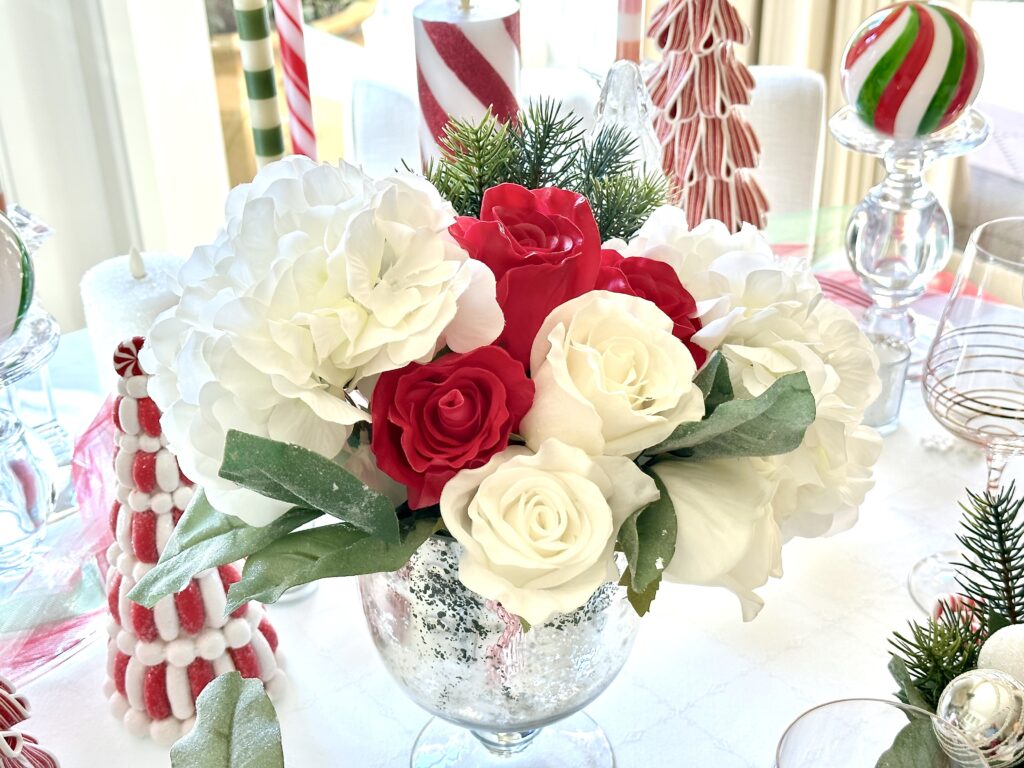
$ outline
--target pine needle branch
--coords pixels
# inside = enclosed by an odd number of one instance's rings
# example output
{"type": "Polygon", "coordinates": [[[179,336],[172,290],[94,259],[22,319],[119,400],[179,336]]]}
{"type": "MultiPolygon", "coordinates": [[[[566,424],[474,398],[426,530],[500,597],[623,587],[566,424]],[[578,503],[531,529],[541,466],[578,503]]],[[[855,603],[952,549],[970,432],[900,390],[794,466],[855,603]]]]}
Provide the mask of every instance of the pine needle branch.
{"type": "MultiPolygon", "coordinates": [[[[890,640],[893,650],[892,655],[902,661],[910,675],[912,683],[934,710],[942,692],[953,678],[976,667],[981,645],[987,633],[975,623],[970,615],[957,611],[949,611],[937,619],[931,619],[925,624],[909,623],[909,636],[896,632],[890,640]]],[[[908,699],[901,691],[898,695],[906,704],[908,699]]]]}
{"type": "Polygon", "coordinates": [[[995,494],[985,493],[980,495],[968,492],[970,507],[960,504],[964,512],[962,524],[963,532],[957,536],[967,555],[962,563],[957,564],[959,573],[957,580],[967,596],[984,605],[990,614],[990,622],[1017,624],[1024,623],[1024,519],[1018,519],[1018,514],[1024,504],[1024,497],[1015,498],[1015,484],[995,494]]]}
{"type": "Polygon", "coordinates": [[[508,181],[532,189],[555,185],[582,194],[590,200],[603,240],[632,237],[654,209],[668,200],[670,189],[660,173],[645,176],[635,171],[631,159],[638,141],[620,126],[605,127],[588,141],[580,127],[582,120],[551,99],[532,104],[513,122],[503,126],[490,112],[479,124],[456,120],[450,121],[441,140],[443,155],[427,167],[425,175],[462,216],[479,216],[483,194],[489,188],[508,181]]]}

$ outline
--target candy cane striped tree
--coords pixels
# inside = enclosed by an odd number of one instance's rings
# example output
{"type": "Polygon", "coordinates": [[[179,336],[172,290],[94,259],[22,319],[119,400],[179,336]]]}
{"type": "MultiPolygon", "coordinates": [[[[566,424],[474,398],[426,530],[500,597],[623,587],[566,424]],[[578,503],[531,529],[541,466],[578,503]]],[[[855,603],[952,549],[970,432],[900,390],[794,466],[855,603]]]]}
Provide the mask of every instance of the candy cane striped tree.
{"type": "Polygon", "coordinates": [[[665,55],[647,81],[656,110],[654,125],[663,149],[663,166],[692,227],[707,219],[720,219],[734,232],[746,221],[763,228],[768,204],[763,192],[749,171],[758,163],[761,147],[751,126],[737,108],[748,103],[755,83],[748,69],[736,57],[732,44],[747,44],[751,32],[728,0],[667,0],[652,16],[649,34],[665,55]]]}
{"type": "Polygon", "coordinates": [[[238,670],[243,677],[261,679],[273,696],[286,684],[276,658],[277,636],[259,604],[248,602],[226,617],[226,590],[241,577],[232,564],[198,573],[182,591],[161,600],[150,610],[126,597],[136,582],[156,564],[193,494],[193,484],[181,473],[175,456],[167,449],[160,424],[160,411],[148,394],[149,378],[137,358],[144,339],[137,337],[120,344],[114,356],[119,395],[112,410],[117,439],[114,464],[119,489],[111,510],[110,525],[114,540],[107,553],[109,568],[107,585],[110,616],[106,691],[112,712],[137,736],[149,735],[161,745],[170,745],[190,730],[195,720],[195,699],[215,676],[238,670]]]}

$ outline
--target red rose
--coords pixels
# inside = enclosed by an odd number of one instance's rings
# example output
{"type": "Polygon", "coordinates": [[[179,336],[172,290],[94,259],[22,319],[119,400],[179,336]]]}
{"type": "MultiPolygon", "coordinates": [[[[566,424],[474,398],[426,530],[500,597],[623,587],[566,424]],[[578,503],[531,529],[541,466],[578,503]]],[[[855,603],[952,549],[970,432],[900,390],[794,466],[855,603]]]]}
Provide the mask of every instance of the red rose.
{"type": "Polygon", "coordinates": [[[508,446],[509,438],[533,403],[534,385],[526,376],[524,367],[504,350],[490,345],[462,354],[449,354],[427,364],[411,364],[401,369],[383,373],[376,384],[371,401],[372,431],[371,447],[379,469],[408,488],[410,508],[417,509],[437,503],[446,482],[460,470],[479,467],[508,446]]]}
{"type": "Polygon", "coordinates": [[[601,237],[588,201],[582,195],[557,188],[530,190],[515,184],[503,184],[487,190],[483,197],[480,218],[459,217],[449,231],[472,257],[486,264],[497,278],[497,300],[505,314],[506,326],[497,343],[507,349],[514,358],[528,366],[533,341],[547,315],[556,307],[593,289],[600,265],[601,237]]]}
{"type": "Polygon", "coordinates": [[[603,250],[602,255],[602,264],[596,285],[597,289],[635,296],[652,302],[674,321],[673,335],[685,343],[699,369],[707,359],[707,351],[691,341],[691,337],[703,326],[696,316],[696,301],[681,283],[675,271],[667,263],[643,257],[624,258],[615,250],[603,250]]]}

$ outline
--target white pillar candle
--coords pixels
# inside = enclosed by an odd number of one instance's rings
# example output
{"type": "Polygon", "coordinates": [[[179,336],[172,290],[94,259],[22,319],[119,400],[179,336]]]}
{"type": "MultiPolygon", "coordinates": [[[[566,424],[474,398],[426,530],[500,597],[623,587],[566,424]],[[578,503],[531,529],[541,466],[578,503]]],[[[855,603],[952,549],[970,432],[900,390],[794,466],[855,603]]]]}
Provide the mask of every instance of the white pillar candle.
{"type": "Polygon", "coordinates": [[[521,64],[519,4],[514,0],[427,0],[414,9],[415,37],[420,115],[421,150],[424,162],[441,154],[437,142],[449,117],[479,121],[489,108],[503,123],[514,117],[518,109],[518,95],[521,64]]]}
{"type": "Polygon", "coordinates": [[[112,258],[99,263],[86,272],[81,282],[81,293],[85,317],[101,381],[106,389],[112,390],[117,381],[111,360],[118,343],[134,336],[146,336],[157,315],[178,303],[177,274],[185,259],[175,254],[151,252],[141,253],[135,248],[130,254],[112,258]]]}

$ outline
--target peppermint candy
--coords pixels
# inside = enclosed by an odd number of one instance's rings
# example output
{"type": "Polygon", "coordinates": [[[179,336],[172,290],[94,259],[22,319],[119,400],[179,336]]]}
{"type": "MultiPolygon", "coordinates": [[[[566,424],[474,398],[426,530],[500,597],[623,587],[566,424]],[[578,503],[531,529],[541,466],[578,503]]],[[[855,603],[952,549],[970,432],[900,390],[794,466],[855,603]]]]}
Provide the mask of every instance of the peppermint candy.
{"type": "Polygon", "coordinates": [[[881,134],[900,139],[919,137],[941,130],[956,121],[975,100],[981,85],[984,67],[981,45],[975,30],[959,13],[945,6],[921,2],[903,2],[875,14],[862,24],[848,43],[841,70],[844,94],[863,121],[881,134]]]}

